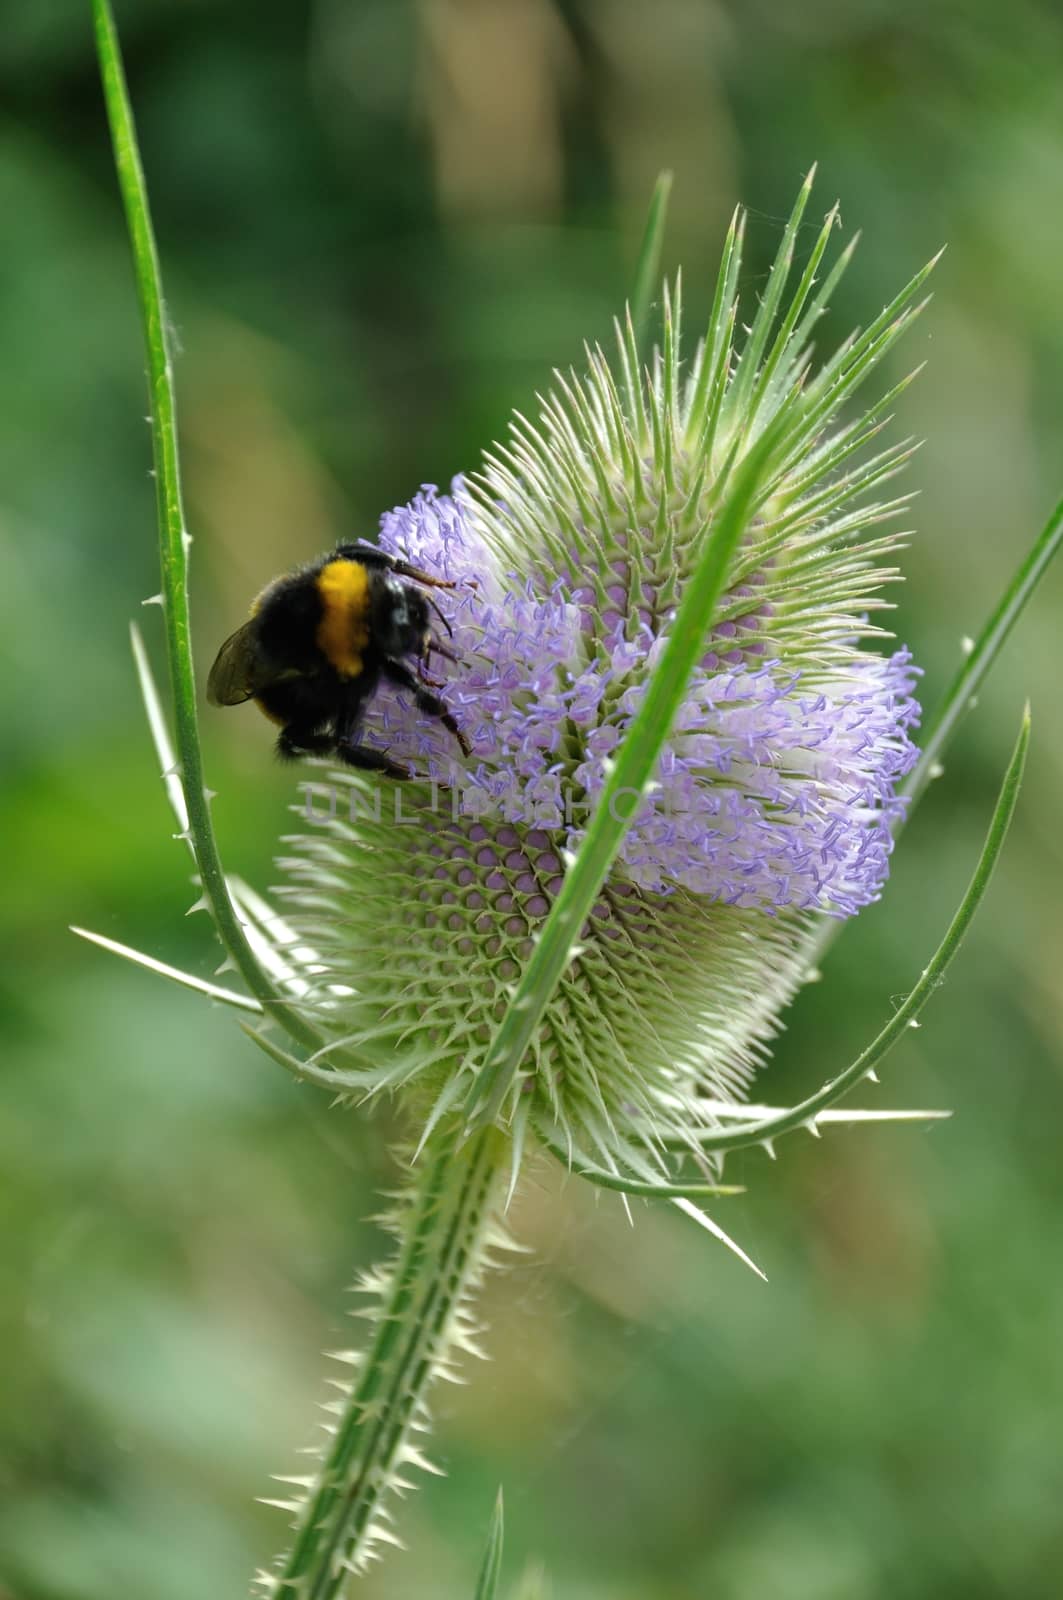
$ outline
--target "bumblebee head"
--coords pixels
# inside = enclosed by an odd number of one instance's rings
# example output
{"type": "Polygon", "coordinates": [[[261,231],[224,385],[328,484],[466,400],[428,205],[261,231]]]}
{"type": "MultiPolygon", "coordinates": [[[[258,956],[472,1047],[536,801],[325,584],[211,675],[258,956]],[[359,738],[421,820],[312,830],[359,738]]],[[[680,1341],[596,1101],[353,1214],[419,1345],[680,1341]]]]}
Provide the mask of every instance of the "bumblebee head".
{"type": "Polygon", "coordinates": [[[430,617],[429,606],[425,596],[411,584],[389,574],[385,579],[386,603],[379,609],[375,639],[384,656],[398,658],[410,654],[423,655],[430,636],[430,617]]]}

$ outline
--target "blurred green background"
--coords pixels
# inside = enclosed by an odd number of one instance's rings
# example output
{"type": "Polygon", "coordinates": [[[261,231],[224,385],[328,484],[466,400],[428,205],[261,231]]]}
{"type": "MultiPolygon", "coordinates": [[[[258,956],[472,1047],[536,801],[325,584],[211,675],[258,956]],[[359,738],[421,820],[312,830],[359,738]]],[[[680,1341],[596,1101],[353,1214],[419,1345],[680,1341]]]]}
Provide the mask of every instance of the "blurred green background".
{"type": "MultiPolygon", "coordinates": [[[[755,297],[802,173],[818,158],[821,176],[804,239],[835,196],[865,241],[834,305],[829,338],[870,317],[943,241],[933,303],[882,382],[928,358],[896,426],[928,441],[910,472],[919,527],[895,624],[923,664],[932,702],[1063,486],[1063,13],[1047,0],[806,0],[806,4],[616,0],[145,0],[118,6],[175,324],[200,666],[264,579],[344,536],[371,534],[380,511],[467,466],[587,337],[604,337],[627,286],[655,171],[676,170],[665,265],[683,264],[691,312],[705,311],[724,225],[737,198],[752,207],[745,291],[755,297]]],[[[406,1505],[408,1545],[362,1584],[366,1600],[470,1596],[496,1484],[507,1494],[507,1574],[540,1560],[564,1600],[1034,1600],[1063,1593],[1063,1161],[1061,568],[1043,586],[900,851],[887,899],[850,930],[793,1014],[761,1093],[778,1100],[817,1084],[876,1029],[937,940],[972,865],[1025,693],[1034,698],[1034,747],[1019,816],[991,896],[949,981],[866,1103],[951,1105],[957,1116],[934,1128],[840,1132],[737,1158],[726,1222],[769,1273],[766,1287],[679,1217],[645,1209],[632,1232],[618,1206],[533,1173],[513,1224],[531,1252],[488,1289],[491,1363],[439,1397],[435,1454],[449,1470],[406,1505]]],[[[129,662],[127,621],[141,617],[158,660],[159,616],[139,603],[158,588],[139,328],[84,4],[8,7],[0,47],[0,640],[3,650],[3,995],[0,1591],[19,1600],[192,1600],[234,1594],[283,1540],[282,1517],[255,1504],[310,1438],[324,1374],[320,1350],[345,1340],[346,1284],[384,1248],[371,1222],[394,1127],[327,1110],[252,1050],[231,1018],[71,938],[75,921],[209,975],[217,960],[165,808],[129,662]]],[[[206,760],[228,862],[263,886],[294,794],[256,715],[205,713],[206,760]]]]}

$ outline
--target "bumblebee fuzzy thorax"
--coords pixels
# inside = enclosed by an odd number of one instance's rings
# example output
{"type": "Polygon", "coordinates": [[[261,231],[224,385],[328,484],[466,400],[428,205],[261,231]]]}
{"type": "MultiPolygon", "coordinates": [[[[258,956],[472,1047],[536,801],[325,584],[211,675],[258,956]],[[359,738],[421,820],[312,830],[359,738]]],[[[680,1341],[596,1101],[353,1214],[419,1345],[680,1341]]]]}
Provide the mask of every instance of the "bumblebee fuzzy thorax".
{"type": "Polygon", "coordinates": [[[370,639],[370,573],[361,562],[345,559],[329,560],[317,574],[316,585],[321,607],[321,616],[316,632],[316,643],[331,667],[343,679],[354,679],[362,673],[366,648],[370,639]]]}

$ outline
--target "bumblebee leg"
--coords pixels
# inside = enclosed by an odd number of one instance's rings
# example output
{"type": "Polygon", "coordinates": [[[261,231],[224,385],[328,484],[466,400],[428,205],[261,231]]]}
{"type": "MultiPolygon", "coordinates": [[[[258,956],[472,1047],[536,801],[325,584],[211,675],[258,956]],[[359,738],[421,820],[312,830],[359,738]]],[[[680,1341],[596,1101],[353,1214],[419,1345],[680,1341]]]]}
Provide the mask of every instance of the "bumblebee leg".
{"type": "Polygon", "coordinates": [[[470,744],[442,700],[421,684],[415,675],[404,663],[389,659],[383,665],[384,675],[395,685],[406,689],[411,695],[418,710],[430,716],[436,717],[454,737],[465,756],[469,756],[471,752],[470,744]]]}
{"type": "Polygon", "coordinates": [[[277,756],[284,761],[294,761],[313,755],[324,756],[332,752],[336,739],[330,734],[323,734],[295,723],[290,723],[283,727],[276,742],[277,756]]]}
{"type": "Polygon", "coordinates": [[[336,756],[345,765],[358,770],[377,771],[398,780],[409,780],[414,776],[409,768],[389,757],[384,753],[368,747],[356,744],[339,744],[336,748],[336,756]]]}
{"type": "Polygon", "coordinates": [[[383,752],[359,743],[358,736],[365,709],[374,692],[379,680],[379,671],[371,666],[350,686],[345,704],[335,720],[335,754],[342,763],[357,770],[376,771],[399,780],[408,780],[414,775],[405,765],[394,760],[383,752]]]}
{"type": "Polygon", "coordinates": [[[437,689],[445,687],[445,680],[436,679],[431,676],[429,670],[431,652],[431,644],[426,642],[424,650],[418,657],[418,676],[421,683],[429,688],[437,689]]]}
{"type": "Polygon", "coordinates": [[[434,576],[399,559],[393,559],[391,569],[399,576],[408,578],[430,588],[453,589],[458,586],[455,580],[444,580],[434,576]]]}
{"type": "Polygon", "coordinates": [[[402,577],[409,578],[427,587],[453,589],[457,584],[453,581],[440,579],[370,544],[358,542],[340,545],[335,553],[342,558],[355,560],[367,567],[382,567],[402,577]]]}

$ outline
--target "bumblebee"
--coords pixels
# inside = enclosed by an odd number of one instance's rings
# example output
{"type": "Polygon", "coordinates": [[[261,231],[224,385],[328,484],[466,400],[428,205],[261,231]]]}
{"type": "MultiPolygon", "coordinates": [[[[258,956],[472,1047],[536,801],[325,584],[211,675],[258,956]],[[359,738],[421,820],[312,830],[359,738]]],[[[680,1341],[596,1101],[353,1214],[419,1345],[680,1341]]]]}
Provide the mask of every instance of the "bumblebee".
{"type": "Polygon", "coordinates": [[[458,656],[433,633],[432,610],[450,634],[450,626],[427,590],[455,587],[367,543],[344,544],[309,566],[273,581],[255,602],[249,620],[223,643],[208,676],[207,701],[216,706],[236,705],[250,699],[281,729],[275,748],[282,760],[331,755],[352,768],[377,771],[396,779],[411,779],[412,771],[383,752],[361,744],[359,734],[365,710],[382,681],[407,690],[419,711],[440,721],[467,756],[471,747],[446,706],[434,691],[443,685],[427,675],[432,653],[455,662],[458,656]]]}

